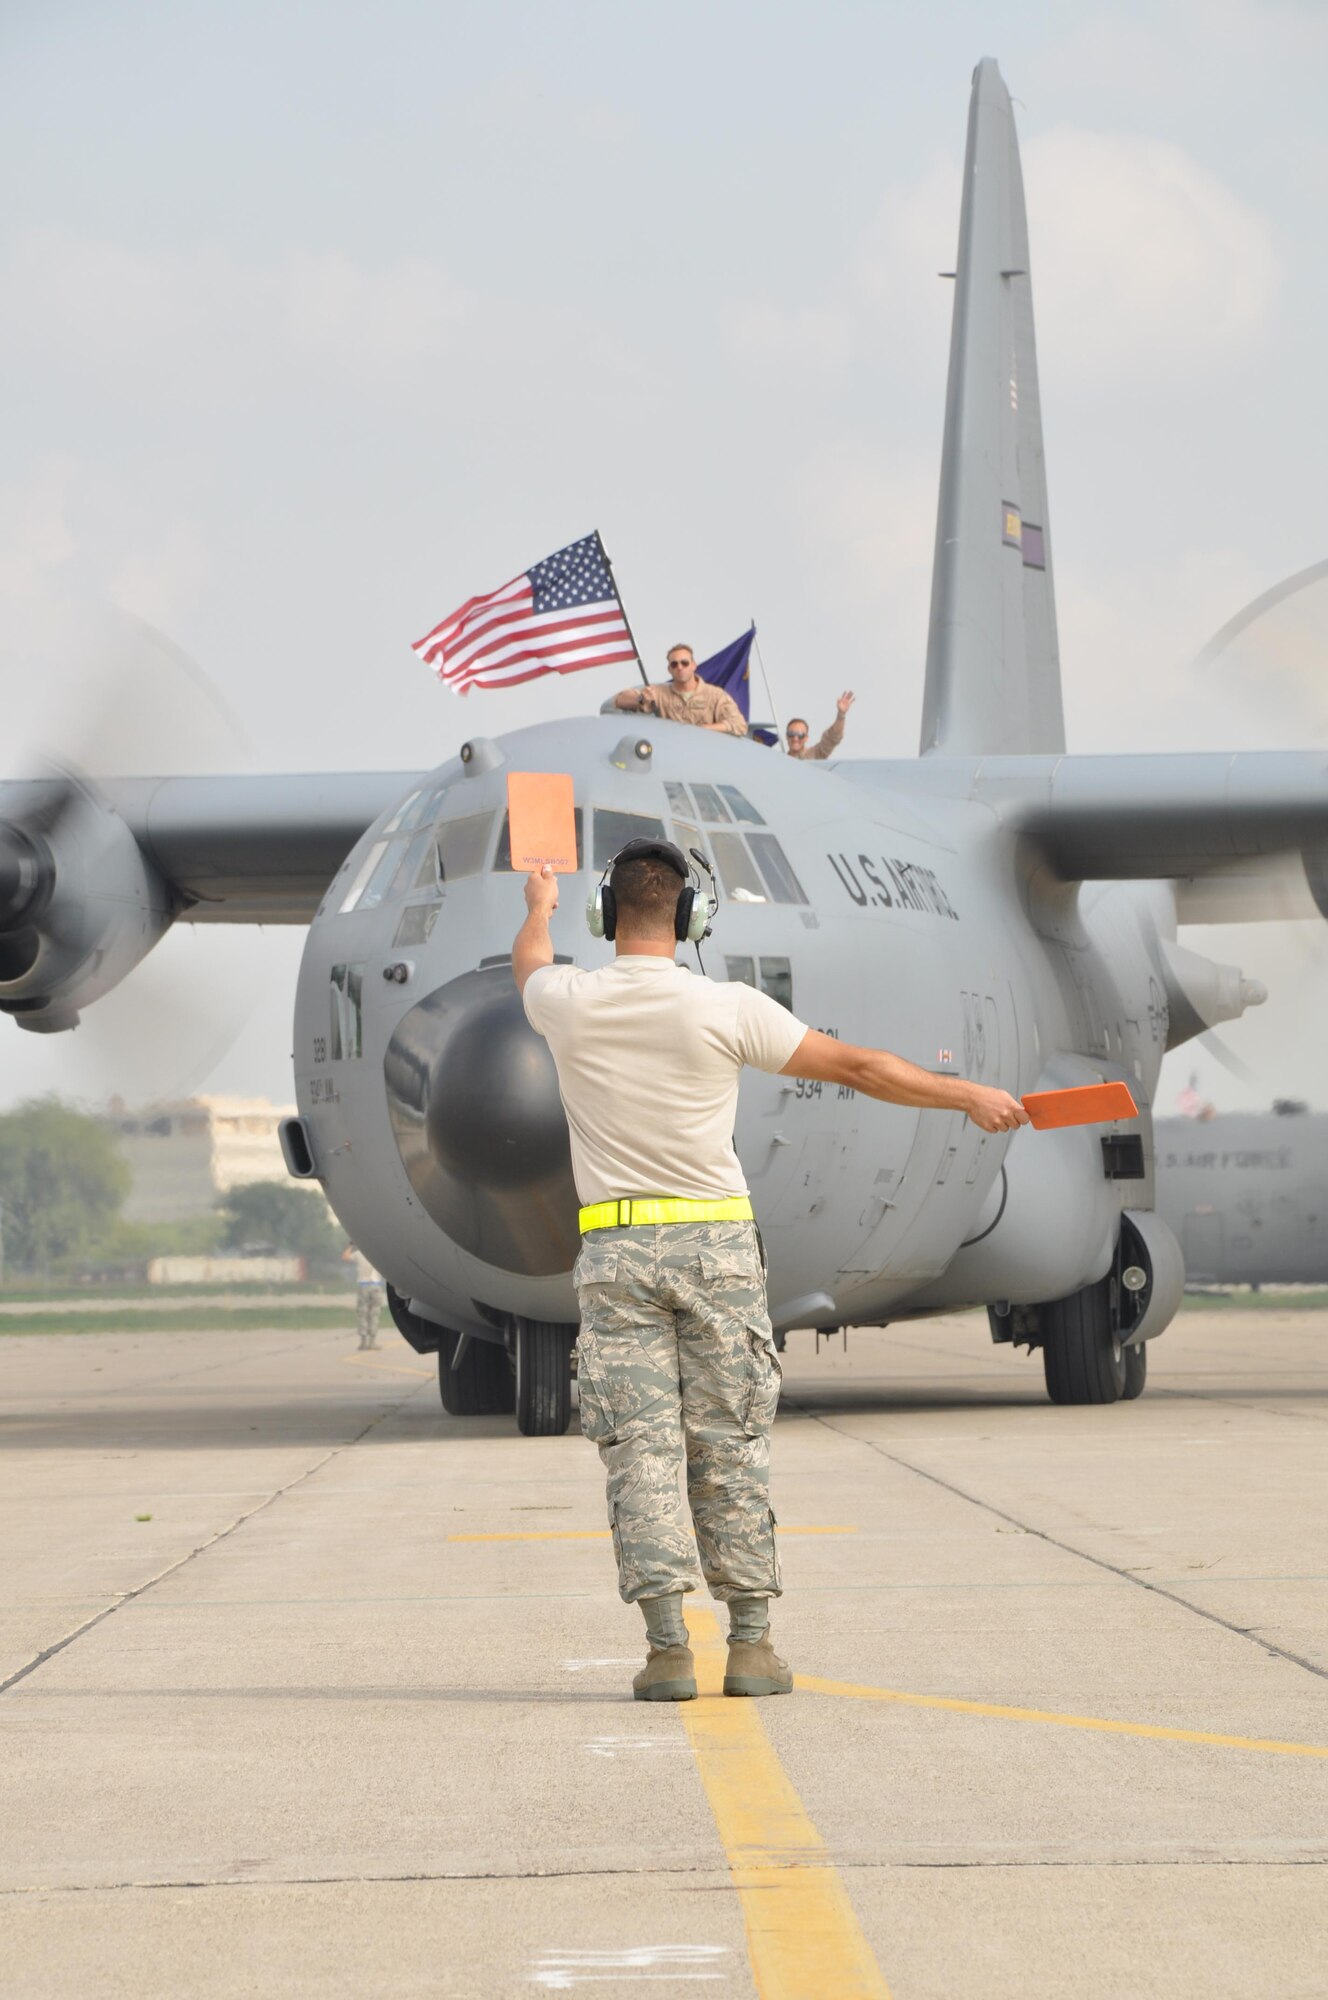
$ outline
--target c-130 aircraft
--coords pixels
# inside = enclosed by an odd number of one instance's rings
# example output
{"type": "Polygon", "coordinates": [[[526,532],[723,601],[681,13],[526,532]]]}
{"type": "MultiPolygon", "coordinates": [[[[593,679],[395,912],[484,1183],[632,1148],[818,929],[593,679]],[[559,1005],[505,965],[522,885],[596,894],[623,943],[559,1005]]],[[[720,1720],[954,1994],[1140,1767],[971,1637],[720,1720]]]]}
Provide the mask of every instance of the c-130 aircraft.
{"type": "MultiPolygon", "coordinates": [[[[318,1178],[351,1238],[386,1275],[395,1321],[417,1350],[438,1353],[443,1406],[458,1415],[512,1410],[524,1433],[560,1433],[568,1424],[578,1212],[553,1062],[524,1019],[509,962],[523,901],[511,869],[504,782],[512,771],[573,773],[583,893],[628,838],[667,835],[714,866],[721,897],[705,976],[754,982],[825,1032],[1019,1093],[1122,1079],[1142,1109],[1131,1125],[985,1136],[959,1114],[884,1106],[841,1088],[748,1072],[735,1135],[768,1253],[771,1312],[777,1329],[866,1326],[985,1304],[994,1339],[1039,1348],[1052,1401],[1101,1404],[1141,1392],[1147,1348],[1177,1310],[1184,1275],[1176,1239],[1155,1215],[1151,1105],[1164,1052],[1263,998],[1262,988],[1176,944],[1192,893],[1212,922],[1224,873],[1295,853],[1324,915],[1328,793],[1323,757],[1309,753],[1066,755],[1024,202],[1011,103],[995,61],[983,60],[972,79],[919,758],[805,765],[748,742],[658,720],[624,736],[622,714],[582,718],[473,741],[431,773],[45,782],[0,787],[0,1004],[28,1029],[60,1029],[130,970],[174,922],[309,922],[293,1024],[299,1115],[282,1134],[291,1173],[318,1178]]],[[[552,925],[556,953],[583,965],[602,960],[570,885],[552,925]]]]}

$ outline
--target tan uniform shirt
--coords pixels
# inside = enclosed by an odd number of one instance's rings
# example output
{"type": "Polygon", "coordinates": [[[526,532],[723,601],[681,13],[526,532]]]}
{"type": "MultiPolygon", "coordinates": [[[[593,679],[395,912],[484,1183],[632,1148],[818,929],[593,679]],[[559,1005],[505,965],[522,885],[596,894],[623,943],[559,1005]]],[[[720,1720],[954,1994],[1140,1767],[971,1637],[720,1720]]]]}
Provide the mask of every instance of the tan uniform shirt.
{"type": "Polygon", "coordinates": [[[729,695],[698,677],[687,695],[679,693],[671,682],[651,685],[657,702],[657,713],[665,719],[702,726],[720,724],[730,734],[746,737],[747,726],[737,705],[729,695]]]}
{"type": "Polygon", "coordinates": [[[525,1015],[553,1052],[569,1132],[574,1180],[582,1204],[649,1194],[711,1201],[748,1192],[732,1140],[740,1074],[745,1064],[773,1074],[783,1069],[808,1031],[803,1023],[772,999],[744,984],[715,982],[661,957],[625,954],[594,970],[552,965],[531,973],[524,990],[525,1015]]]}
{"type": "Polygon", "coordinates": [[[801,753],[789,752],[801,761],[820,760],[828,759],[838,747],[842,741],[844,733],[844,720],[842,716],[837,715],[815,745],[805,749],[801,753]]]}

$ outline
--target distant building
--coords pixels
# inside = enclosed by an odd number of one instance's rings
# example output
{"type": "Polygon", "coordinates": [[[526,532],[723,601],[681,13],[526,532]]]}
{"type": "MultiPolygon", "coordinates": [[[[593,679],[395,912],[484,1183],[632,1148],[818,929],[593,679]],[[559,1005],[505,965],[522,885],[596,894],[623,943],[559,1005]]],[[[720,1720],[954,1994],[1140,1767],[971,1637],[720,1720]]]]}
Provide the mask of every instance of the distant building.
{"type": "Polygon", "coordinates": [[[147,1282],[160,1285],[235,1284],[287,1284],[302,1282],[307,1276],[306,1259],[296,1256],[231,1256],[176,1255],[153,1258],[146,1265],[147,1282]]]}
{"type": "Polygon", "coordinates": [[[220,1198],[238,1185],[288,1178],[277,1135],[279,1121],[294,1114],[295,1106],[278,1106],[263,1098],[204,1096],[130,1110],[113,1098],[104,1121],[116,1136],[133,1179],[122,1213],[132,1222],[178,1221],[211,1213],[220,1198]]]}

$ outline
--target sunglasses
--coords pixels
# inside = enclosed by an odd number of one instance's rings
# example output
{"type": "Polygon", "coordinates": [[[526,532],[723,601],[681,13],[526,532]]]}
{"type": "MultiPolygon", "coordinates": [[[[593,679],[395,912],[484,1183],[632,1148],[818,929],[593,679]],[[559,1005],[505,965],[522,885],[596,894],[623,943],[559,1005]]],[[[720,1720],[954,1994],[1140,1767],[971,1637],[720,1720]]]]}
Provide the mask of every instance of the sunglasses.
{"type": "Polygon", "coordinates": [[[796,730],[790,729],[786,731],[787,739],[801,741],[806,740],[808,732],[804,730],[796,730]]]}

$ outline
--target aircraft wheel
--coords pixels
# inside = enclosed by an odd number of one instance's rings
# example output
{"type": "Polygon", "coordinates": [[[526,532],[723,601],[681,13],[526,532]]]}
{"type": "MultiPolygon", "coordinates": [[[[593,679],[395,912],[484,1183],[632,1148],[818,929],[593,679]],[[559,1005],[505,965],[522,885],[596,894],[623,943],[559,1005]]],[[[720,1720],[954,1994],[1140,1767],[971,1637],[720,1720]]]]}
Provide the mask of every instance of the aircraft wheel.
{"type": "Polygon", "coordinates": [[[1122,1400],[1133,1400],[1143,1392],[1147,1375],[1147,1343],[1141,1343],[1124,1349],[1125,1378],[1122,1393],[1122,1400]]]}
{"type": "Polygon", "coordinates": [[[1112,1326],[1106,1279],[1067,1297],[1041,1306],[1044,1372],[1048,1396],[1054,1403],[1066,1405],[1114,1403],[1124,1393],[1126,1377],[1125,1353],[1117,1331],[1112,1326]]]}
{"type": "Polygon", "coordinates": [[[445,1334],[438,1352],[440,1398],[445,1411],[452,1416],[492,1415],[510,1412],[514,1402],[514,1388],[506,1351],[497,1344],[472,1337],[464,1350],[459,1367],[453,1366],[452,1359],[461,1336],[450,1331],[445,1334]]]}
{"type": "Polygon", "coordinates": [[[571,1349],[577,1328],[571,1326],[517,1317],[514,1322],[516,1359],[515,1404],[518,1431],[527,1436],[557,1436],[567,1431],[571,1412],[571,1349]]]}

